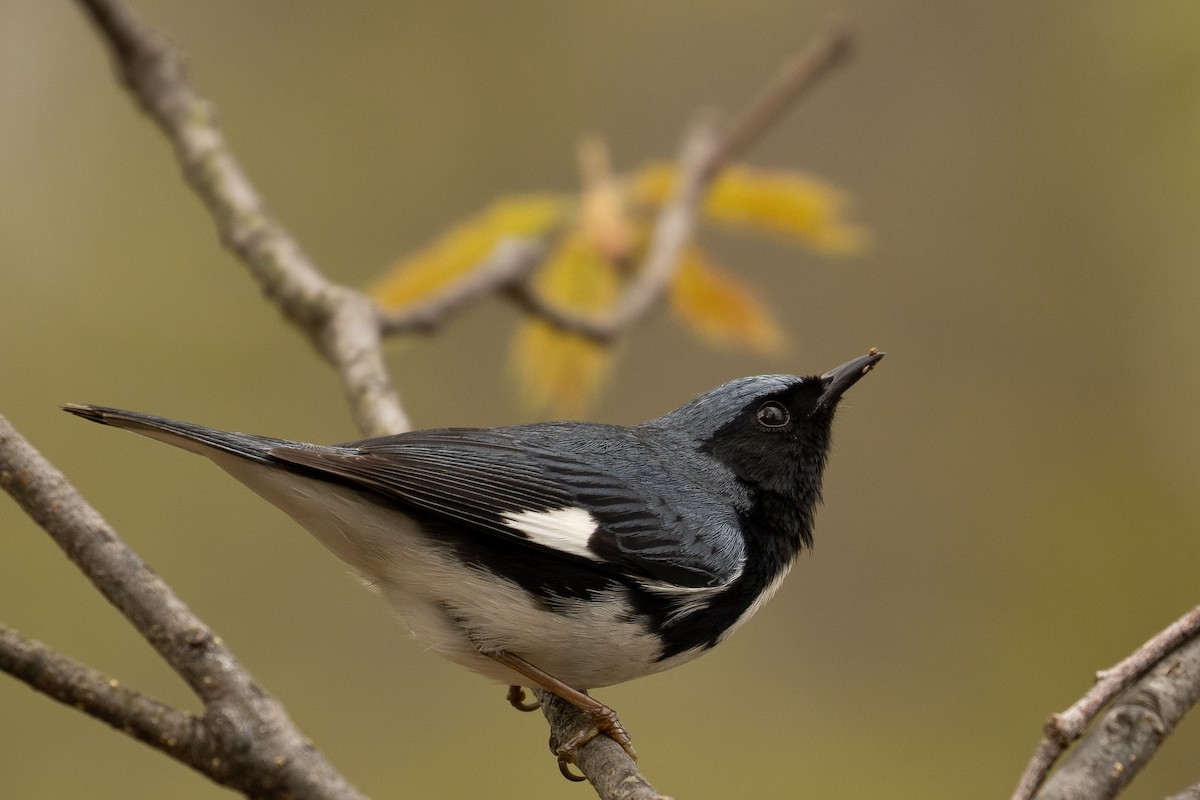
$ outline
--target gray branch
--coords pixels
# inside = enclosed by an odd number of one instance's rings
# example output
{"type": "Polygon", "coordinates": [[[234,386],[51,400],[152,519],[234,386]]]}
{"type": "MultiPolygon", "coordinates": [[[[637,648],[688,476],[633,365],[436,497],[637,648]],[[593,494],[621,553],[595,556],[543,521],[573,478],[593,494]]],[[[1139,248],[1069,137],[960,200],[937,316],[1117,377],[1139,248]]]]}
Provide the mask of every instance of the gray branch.
{"type": "Polygon", "coordinates": [[[395,311],[378,310],[380,330],[386,335],[405,334],[415,332],[427,333],[437,330],[453,316],[477,300],[489,295],[500,294],[526,282],[531,272],[546,259],[547,247],[540,242],[516,238],[506,238],[500,242],[486,259],[458,281],[427,299],[395,311]]]}
{"type": "Polygon", "coordinates": [[[0,486],[41,526],[110,603],[120,611],[172,669],[184,679],[205,706],[199,719],[114,683],[94,670],[4,628],[0,640],[0,668],[36,689],[71,705],[157,748],[220,783],[252,797],[311,800],[365,800],[299,732],[280,703],[259,686],[221,641],[125,543],[55,468],[0,415],[0,486]]]}
{"type": "MultiPolygon", "coordinates": [[[[597,736],[576,752],[576,765],[592,784],[599,797],[608,800],[672,800],[657,791],[640,772],[635,763],[617,742],[606,736],[597,736]]],[[[552,752],[589,724],[568,701],[539,688],[534,690],[551,730],[549,745],[552,752]]]]}
{"type": "Polygon", "coordinates": [[[1104,800],[1115,797],[1153,757],[1159,746],[1173,731],[1180,720],[1200,698],[1200,637],[1196,637],[1161,660],[1149,673],[1119,696],[1078,745],[1059,769],[1052,773],[1037,795],[1038,800],[1104,800]]]}
{"type": "Polygon", "coordinates": [[[1020,779],[1011,800],[1028,800],[1035,796],[1058,757],[1075,741],[1081,737],[1102,709],[1118,695],[1177,648],[1200,635],[1200,605],[1187,613],[1150,639],[1125,659],[1110,669],[1097,673],[1095,685],[1078,701],[1066,711],[1052,715],[1045,726],[1045,734],[1020,779]]]}
{"type": "Polygon", "coordinates": [[[120,79],[170,140],[186,180],[212,216],[222,242],[244,263],[267,297],[274,301],[287,319],[304,331],[337,372],[360,430],[373,435],[404,431],[411,427],[384,364],[374,302],[359,292],[331,282],[319,271],[290,232],[275,219],[229,149],[219,125],[215,106],[195,90],[187,76],[184,60],[163,34],[141,24],[120,0],[80,0],[109,46],[120,79]]]}
{"type": "Polygon", "coordinates": [[[194,716],[135,691],[127,689],[98,671],[60,654],[42,643],[22,637],[16,630],[0,623],[0,669],[27,683],[30,687],[100,720],[133,737],[166,751],[179,760],[189,763],[187,754],[201,738],[199,728],[203,723],[194,716]]]}
{"type": "Polygon", "coordinates": [[[526,280],[514,285],[510,296],[527,313],[541,318],[562,329],[603,342],[611,342],[644,318],[661,303],[677,269],[681,252],[692,238],[700,205],[717,167],[715,160],[722,147],[723,140],[713,121],[705,120],[694,124],[685,137],[678,161],[679,176],[672,196],[659,213],[644,260],[607,315],[601,317],[583,316],[564,310],[541,297],[526,280]]]}

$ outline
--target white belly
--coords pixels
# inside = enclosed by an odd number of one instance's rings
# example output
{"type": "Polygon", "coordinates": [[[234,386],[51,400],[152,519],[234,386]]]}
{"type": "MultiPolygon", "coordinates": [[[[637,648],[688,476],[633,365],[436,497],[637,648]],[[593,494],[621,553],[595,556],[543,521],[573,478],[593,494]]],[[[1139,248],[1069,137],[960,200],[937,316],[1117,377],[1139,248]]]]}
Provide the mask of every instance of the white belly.
{"type": "Polygon", "coordinates": [[[518,585],[494,575],[484,575],[457,562],[452,553],[434,543],[399,512],[368,502],[351,490],[237,458],[216,456],[213,461],[267,500],[285,511],[386,597],[420,642],[445,658],[502,683],[528,685],[528,681],[480,652],[505,649],[574,687],[584,690],[612,685],[680,664],[699,654],[694,650],[659,662],[660,644],[640,623],[627,621],[626,589],[615,587],[609,596],[580,601],[568,597],[554,613],[546,610],[518,585]]]}

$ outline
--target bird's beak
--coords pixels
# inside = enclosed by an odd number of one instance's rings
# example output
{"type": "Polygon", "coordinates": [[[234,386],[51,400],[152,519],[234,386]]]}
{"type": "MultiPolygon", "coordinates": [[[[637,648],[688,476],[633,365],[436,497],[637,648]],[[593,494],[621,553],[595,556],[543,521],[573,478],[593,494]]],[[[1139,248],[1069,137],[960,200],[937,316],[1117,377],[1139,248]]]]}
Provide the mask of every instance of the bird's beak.
{"type": "Polygon", "coordinates": [[[884,357],[885,353],[879,352],[873,348],[867,355],[855,359],[837,367],[821,376],[821,380],[825,387],[814,408],[814,412],[834,407],[845,392],[866,374],[884,357]]]}

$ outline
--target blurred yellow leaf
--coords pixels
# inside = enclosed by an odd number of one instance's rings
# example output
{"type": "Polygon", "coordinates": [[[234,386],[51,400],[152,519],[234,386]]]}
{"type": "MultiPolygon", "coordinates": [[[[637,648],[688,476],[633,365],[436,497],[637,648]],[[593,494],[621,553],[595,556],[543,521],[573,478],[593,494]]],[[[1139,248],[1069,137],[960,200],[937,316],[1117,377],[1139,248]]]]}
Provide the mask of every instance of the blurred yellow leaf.
{"type": "Polygon", "coordinates": [[[560,222],[570,206],[569,200],[559,195],[540,194],[512,197],[498,201],[482,213],[449,231],[428,247],[398,262],[370,289],[370,293],[386,308],[399,308],[432,295],[462,277],[484,260],[496,245],[506,236],[534,237],[543,235],[560,222]]]}
{"type": "MultiPolygon", "coordinates": [[[[704,208],[705,217],[714,221],[782,235],[799,240],[823,252],[844,254],[860,250],[866,239],[865,230],[841,220],[846,198],[840,190],[819,180],[791,171],[765,171],[734,165],[722,170],[710,189],[704,208]]],[[[652,205],[660,205],[666,201],[676,177],[676,168],[665,164],[651,164],[641,169],[634,178],[633,191],[635,200],[652,205]]]]}
{"type": "Polygon", "coordinates": [[[641,204],[660,206],[666,202],[675,183],[677,171],[674,166],[666,163],[651,163],[643,166],[633,174],[631,192],[634,201],[641,204]]]}
{"type": "MultiPolygon", "coordinates": [[[[513,343],[512,360],[517,379],[529,402],[536,408],[549,409],[560,415],[573,417],[581,414],[606,379],[611,365],[611,348],[576,334],[567,333],[541,320],[525,320],[520,325],[513,343]]],[[[560,246],[538,273],[534,284],[546,299],[572,311],[595,313],[608,308],[615,299],[622,283],[615,268],[580,230],[576,229],[565,237],[560,246]]]]}
{"type": "Polygon", "coordinates": [[[784,341],[781,328],[769,310],[748,286],[710,262],[695,245],[687,248],[682,255],[669,297],[671,309],[694,332],[716,344],[745,346],[762,353],[778,352],[784,341]]]}

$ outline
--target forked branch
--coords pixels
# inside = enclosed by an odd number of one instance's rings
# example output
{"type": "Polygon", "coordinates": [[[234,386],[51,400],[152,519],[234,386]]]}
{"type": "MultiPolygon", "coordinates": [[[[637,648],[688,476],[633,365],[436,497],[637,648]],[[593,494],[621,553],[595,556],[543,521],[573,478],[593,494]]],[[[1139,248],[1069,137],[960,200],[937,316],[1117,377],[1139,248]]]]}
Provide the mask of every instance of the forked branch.
{"type": "Polygon", "coordinates": [[[1162,737],[1153,740],[1123,732],[1129,704],[1123,700],[1114,704],[1106,718],[1115,723],[1092,726],[1101,711],[1121,693],[1136,706],[1138,697],[1156,697],[1155,705],[1167,711],[1153,727],[1169,732],[1200,695],[1200,606],[1188,612],[1112,668],[1097,673],[1095,685],[1066,711],[1052,715],[1045,725],[1045,733],[1015,790],[1011,800],[1076,796],[1101,797],[1114,796],[1148,760],[1162,737]],[[1110,767],[1100,773],[1117,772],[1105,782],[1102,775],[1092,776],[1111,787],[1112,794],[1062,795],[1060,789],[1094,753],[1109,754],[1100,756],[1110,767]],[[1068,763],[1060,771],[1067,770],[1060,782],[1056,772],[1050,783],[1046,782],[1050,770],[1061,754],[1087,731],[1090,725],[1096,734],[1080,745],[1068,763]],[[1128,764],[1118,767],[1122,759],[1111,760],[1110,755],[1118,751],[1133,755],[1128,764]]]}
{"type": "Polygon", "coordinates": [[[384,363],[374,304],[359,292],[330,281],[317,268],[295,237],[273,216],[229,148],[219,125],[215,106],[191,85],[183,58],[162,33],[142,24],[120,0],[80,0],[110,47],[115,66],[122,81],[171,142],[185,178],[213,218],[222,242],[241,259],[261,288],[291,322],[308,335],[324,358],[336,369],[360,431],[372,436],[408,430],[410,424],[384,363]]]}
{"type": "Polygon", "coordinates": [[[363,800],[363,796],[316,751],[290,720],[281,704],[260,687],[222,642],[118,536],[57,470],[0,416],[0,484],[108,600],[186,683],[204,704],[204,714],[197,718],[130,689],[8,628],[0,629],[0,668],[31,686],[159,749],[219,783],[253,797],[316,800],[363,800]]]}

